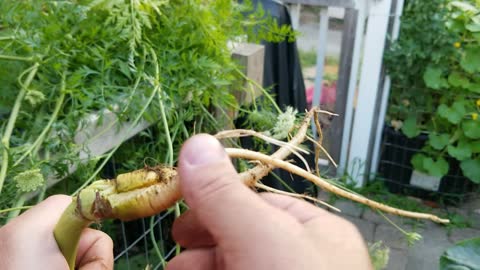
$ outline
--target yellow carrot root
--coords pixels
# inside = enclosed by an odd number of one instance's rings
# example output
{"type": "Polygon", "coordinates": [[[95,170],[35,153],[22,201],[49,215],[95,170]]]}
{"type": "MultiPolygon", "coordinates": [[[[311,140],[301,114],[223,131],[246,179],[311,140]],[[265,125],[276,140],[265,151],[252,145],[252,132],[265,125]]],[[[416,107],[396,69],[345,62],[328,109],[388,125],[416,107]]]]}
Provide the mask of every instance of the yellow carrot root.
{"type": "Polygon", "coordinates": [[[78,195],[74,198],[62,215],[54,230],[54,235],[58,245],[62,253],[68,262],[70,269],[74,270],[78,244],[82,230],[91,224],[108,218],[126,221],[137,219],[153,215],[171,207],[181,196],[176,170],[169,167],[155,167],[153,168],[146,168],[123,174],[118,175],[116,179],[110,180],[99,180],[94,182],[86,188],[80,191],[78,195]]]}
{"type": "MultiPolygon", "coordinates": [[[[71,269],[73,270],[79,238],[82,230],[94,222],[99,222],[104,219],[118,219],[126,221],[150,216],[168,209],[181,199],[180,187],[177,173],[174,167],[157,166],[152,168],[148,167],[128,173],[118,175],[114,180],[98,180],[79,192],[63,214],[54,231],[55,238],[71,269]]],[[[332,185],[318,177],[296,166],[284,161],[305,140],[310,121],[317,110],[312,109],[306,115],[296,134],[288,143],[284,143],[277,151],[270,156],[243,149],[226,149],[227,153],[233,158],[242,158],[260,161],[258,165],[240,174],[241,181],[250,187],[258,186],[257,182],[277,166],[290,172],[301,176],[322,188],[333,193],[389,213],[415,218],[429,219],[441,223],[448,223],[448,221],[429,214],[410,212],[390,207],[349,192],[332,185]]],[[[236,131],[220,132],[218,138],[229,138],[237,136],[253,135],[259,137],[263,137],[254,131],[250,132],[243,130],[236,131]]],[[[300,197],[316,201],[316,199],[300,195],[300,197]]]]}
{"type": "Polygon", "coordinates": [[[86,188],[80,191],[77,197],[75,197],[77,207],[76,212],[85,219],[94,222],[109,218],[127,221],[154,215],[170,207],[181,198],[178,178],[175,168],[169,167],[155,167],[151,168],[146,168],[123,174],[118,175],[116,179],[110,180],[99,180],[94,182],[86,188]]]}

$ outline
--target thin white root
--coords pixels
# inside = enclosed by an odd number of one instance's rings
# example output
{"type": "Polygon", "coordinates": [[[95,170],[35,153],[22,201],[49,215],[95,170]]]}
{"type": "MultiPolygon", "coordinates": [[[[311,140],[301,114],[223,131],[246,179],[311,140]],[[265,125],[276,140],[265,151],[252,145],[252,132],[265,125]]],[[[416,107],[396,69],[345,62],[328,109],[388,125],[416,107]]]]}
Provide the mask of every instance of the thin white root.
{"type": "Polygon", "coordinates": [[[244,129],[237,129],[233,130],[229,130],[221,131],[214,135],[217,139],[238,138],[238,137],[253,136],[261,139],[268,143],[282,147],[288,147],[293,153],[293,150],[300,152],[304,154],[308,154],[310,153],[306,150],[301,148],[295,145],[292,145],[287,142],[281,141],[256,131],[244,129]]]}
{"type": "MultiPolygon", "coordinates": [[[[370,207],[376,209],[392,214],[411,218],[426,219],[439,223],[449,223],[449,219],[442,219],[434,215],[430,214],[407,211],[385,205],[356,194],[354,194],[339,188],[327,182],[326,180],[312,174],[299,167],[275,157],[244,149],[227,148],[226,151],[230,157],[235,158],[249,159],[261,161],[263,163],[269,165],[264,165],[264,167],[271,168],[275,167],[283,169],[289,172],[300,176],[312,182],[323,189],[330,192],[345,198],[361,203],[370,207]]],[[[250,170],[246,173],[251,173],[250,170]]],[[[253,178],[252,175],[249,176],[253,178]]],[[[255,185],[253,184],[249,186],[255,185]]]]}
{"type": "Polygon", "coordinates": [[[316,145],[316,147],[320,148],[320,149],[327,157],[332,164],[333,164],[337,169],[338,165],[328,152],[323,146],[313,139],[311,137],[307,136],[306,135],[306,139],[312,142],[316,145]]]}
{"type": "Polygon", "coordinates": [[[338,114],[334,113],[333,113],[329,111],[317,109],[316,108],[315,112],[318,113],[326,114],[332,116],[339,116],[338,114]]]}
{"type": "Polygon", "coordinates": [[[335,211],[340,212],[341,212],[341,210],[325,202],[310,196],[302,194],[298,194],[284,191],[269,187],[260,183],[256,183],[254,187],[260,188],[266,191],[279,194],[297,198],[309,200],[323,205],[335,211]]]}
{"type": "Polygon", "coordinates": [[[299,147],[280,140],[275,139],[266,135],[252,130],[242,129],[236,129],[234,130],[229,130],[221,131],[214,135],[217,139],[238,138],[238,137],[253,136],[261,139],[266,142],[277,146],[286,148],[293,154],[301,160],[308,172],[312,172],[306,159],[298,152],[301,152],[305,154],[309,154],[308,151],[299,147]]]}
{"type": "MultiPolygon", "coordinates": [[[[319,121],[319,118],[317,113],[316,112],[313,116],[313,121],[316,127],[316,129],[318,136],[318,144],[321,145],[323,144],[323,134],[321,125],[319,121]]],[[[315,155],[314,162],[315,160],[315,169],[318,176],[320,176],[319,161],[320,155],[320,151],[319,147],[315,147],[314,153],[315,155]]]]}

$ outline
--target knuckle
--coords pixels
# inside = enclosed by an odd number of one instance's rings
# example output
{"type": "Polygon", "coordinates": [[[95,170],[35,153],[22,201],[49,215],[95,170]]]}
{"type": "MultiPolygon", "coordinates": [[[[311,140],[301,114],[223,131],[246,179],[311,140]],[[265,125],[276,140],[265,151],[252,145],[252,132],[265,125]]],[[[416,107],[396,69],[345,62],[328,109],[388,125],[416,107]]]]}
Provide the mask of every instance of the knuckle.
{"type": "Polygon", "coordinates": [[[207,201],[216,200],[220,198],[231,191],[234,187],[235,183],[229,179],[225,179],[226,176],[222,175],[217,175],[208,181],[204,181],[200,186],[199,184],[198,197],[194,199],[201,203],[207,201]]]}
{"type": "Polygon", "coordinates": [[[218,200],[227,193],[238,188],[238,186],[243,186],[240,182],[238,174],[230,163],[222,162],[206,168],[202,168],[201,170],[197,170],[194,175],[188,175],[194,178],[189,182],[193,185],[184,190],[188,191],[189,198],[194,205],[200,203],[212,200],[218,200]]]}

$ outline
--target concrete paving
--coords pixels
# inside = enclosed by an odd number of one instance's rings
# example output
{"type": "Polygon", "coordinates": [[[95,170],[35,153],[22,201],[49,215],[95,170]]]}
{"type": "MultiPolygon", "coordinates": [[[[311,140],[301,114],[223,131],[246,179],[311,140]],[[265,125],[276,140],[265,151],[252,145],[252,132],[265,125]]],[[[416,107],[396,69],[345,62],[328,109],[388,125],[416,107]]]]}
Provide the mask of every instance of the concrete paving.
{"type": "MultiPolygon", "coordinates": [[[[422,235],[422,239],[418,241],[413,245],[409,246],[405,236],[381,215],[365,207],[350,201],[342,200],[337,200],[333,205],[343,211],[338,214],[356,225],[366,241],[370,243],[381,241],[390,249],[389,263],[385,269],[390,270],[439,270],[439,259],[445,250],[452,246],[459,241],[476,237],[480,237],[479,217],[478,211],[480,208],[480,200],[465,205],[459,208],[448,209],[449,213],[453,212],[464,216],[469,222],[472,227],[465,228],[449,229],[443,225],[439,225],[429,221],[418,221],[387,215],[394,222],[403,229],[409,232],[413,231],[422,235]]],[[[329,196],[324,194],[318,197],[324,200],[329,196]]],[[[431,212],[439,213],[443,211],[433,208],[431,212]]]]}

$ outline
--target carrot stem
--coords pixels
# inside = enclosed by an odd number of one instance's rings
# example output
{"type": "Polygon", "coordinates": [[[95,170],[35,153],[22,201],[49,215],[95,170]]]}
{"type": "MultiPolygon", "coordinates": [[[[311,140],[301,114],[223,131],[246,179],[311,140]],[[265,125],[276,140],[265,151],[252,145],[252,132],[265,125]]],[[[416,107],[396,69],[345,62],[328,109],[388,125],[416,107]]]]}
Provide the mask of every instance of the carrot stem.
{"type": "Polygon", "coordinates": [[[20,110],[21,104],[26,93],[38,70],[39,64],[40,63],[36,63],[19,76],[20,79],[26,72],[29,72],[26,80],[24,84],[20,82],[21,88],[20,92],[18,94],[8,121],[5,131],[1,140],[2,145],[3,143],[2,159],[2,163],[0,171],[0,195],[1,193],[6,176],[9,162],[9,153],[10,139],[20,110]]]}
{"type": "Polygon", "coordinates": [[[86,219],[80,215],[77,210],[77,198],[74,198],[62,215],[54,231],[54,236],[61,251],[68,263],[70,270],[74,270],[75,268],[76,255],[81,234],[84,228],[88,227],[92,222],[92,221],[86,219]]]}

